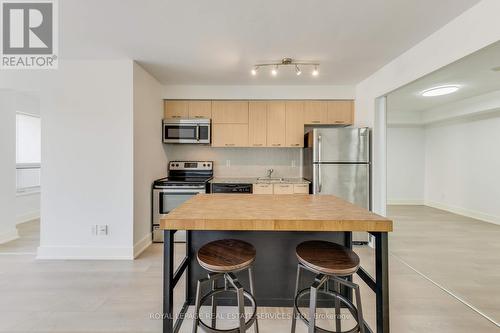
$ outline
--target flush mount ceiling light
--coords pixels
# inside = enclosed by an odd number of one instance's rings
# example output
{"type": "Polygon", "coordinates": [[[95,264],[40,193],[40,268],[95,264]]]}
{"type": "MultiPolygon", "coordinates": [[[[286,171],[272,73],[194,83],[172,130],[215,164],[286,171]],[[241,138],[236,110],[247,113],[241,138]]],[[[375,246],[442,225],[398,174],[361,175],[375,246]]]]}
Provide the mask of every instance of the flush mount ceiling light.
{"type": "Polygon", "coordinates": [[[428,89],[425,90],[421,92],[421,95],[425,97],[429,97],[440,96],[450,94],[455,92],[459,89],[459,85],[446,85],[444,86],[439,86],[428,89]]]}
{"type": "Polygon", "coordinates": [[[296,75],[299,76],[302,74],[302,68],[309,66],[314,67],[311,73],[314,77],[319,75],[319,68],[318,70],[320,64],[316,62],[304,61],[295,60],[291,58],[283,58],[281,61],[277,62],[262,63],[254,65],[251,71],[252,76],[257,76],[258,70],[262,67],[270,67],[272,68],[270,72],[272,76],[277,76],[279,67],[284,66],[292,66],[295,70],[296,75]]]}

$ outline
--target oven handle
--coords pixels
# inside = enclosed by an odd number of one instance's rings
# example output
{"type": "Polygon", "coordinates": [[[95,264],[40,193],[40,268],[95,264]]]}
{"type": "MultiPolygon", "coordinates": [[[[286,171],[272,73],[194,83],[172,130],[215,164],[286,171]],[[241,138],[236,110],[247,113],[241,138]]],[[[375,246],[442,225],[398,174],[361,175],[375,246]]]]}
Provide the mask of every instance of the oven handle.
{"type": "Polygon", "coordinates": [[[192,188],[184,189],[169,189],[162,188],[158,189],[153,190],[158,194],[162,193],[174,195],[177,194],[191,194],[195,195],[201,193],[205,193],[205,188],[201,189],[202,188],[196,189],[192,188]]]}
{"type": "Polygon", "coordinates": [[[200,139],[200,125],[197,125],[196,128],[196,140],[199,141],[200,139]]]}

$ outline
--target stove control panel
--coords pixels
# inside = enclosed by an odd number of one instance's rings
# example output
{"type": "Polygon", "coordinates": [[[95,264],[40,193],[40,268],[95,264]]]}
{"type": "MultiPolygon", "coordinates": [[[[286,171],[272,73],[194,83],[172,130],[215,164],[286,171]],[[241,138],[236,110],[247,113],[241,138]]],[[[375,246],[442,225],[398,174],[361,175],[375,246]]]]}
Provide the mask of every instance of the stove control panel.
{"type": "Polygon", "coordinates": [[[191,170],[202,171],[204,170],[209,171],[213,170],[213,162],[211,161],[173,161],[169,162],[169,170],[191,170]]]}

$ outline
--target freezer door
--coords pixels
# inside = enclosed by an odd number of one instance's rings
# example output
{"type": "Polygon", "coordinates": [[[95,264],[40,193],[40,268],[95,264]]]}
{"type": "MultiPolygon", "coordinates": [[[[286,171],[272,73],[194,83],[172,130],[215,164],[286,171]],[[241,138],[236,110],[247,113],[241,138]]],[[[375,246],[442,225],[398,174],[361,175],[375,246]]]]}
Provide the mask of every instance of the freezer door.
{"type": "Polygon", "coordinates": [[[328,194],[335,195],[358,206],[369,209],[369,164],[315,164],[314,169],[313,194],[328,194]]]}
{"type": "Polygon", "coordinates": [[[370,154],[370,128],[315,128],[312,133],[313,155],[313,161],[318,163],[327,162],[369,162],[370,154]]]}

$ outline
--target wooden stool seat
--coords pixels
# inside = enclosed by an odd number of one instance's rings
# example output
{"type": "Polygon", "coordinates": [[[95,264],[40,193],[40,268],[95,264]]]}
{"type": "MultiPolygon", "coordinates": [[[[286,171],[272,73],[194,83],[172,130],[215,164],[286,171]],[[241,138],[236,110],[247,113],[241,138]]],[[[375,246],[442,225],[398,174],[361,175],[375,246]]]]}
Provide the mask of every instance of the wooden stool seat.
{"type": "Polygon", "coordinates": [[[299,261],[299,262],[317,272],[330,275],[345,276],[355,273],[359,269],[360,260],[357,254],[348,248],[344,246],[330,242],[324,241],[307,241],[298,245],[296,249],[296,255],[299,261]]]}
{"type": "Polygon", "coordinates": [[[231,239],[224,239],[211,242],[204,245],[200,248],[197,254],[197,258],[200,265],[205,269],[209,271],[218,273],[235,272],[249,267],[254,261],[256,256],[256,251],[252,244],[239,240],[231,239]]]}

